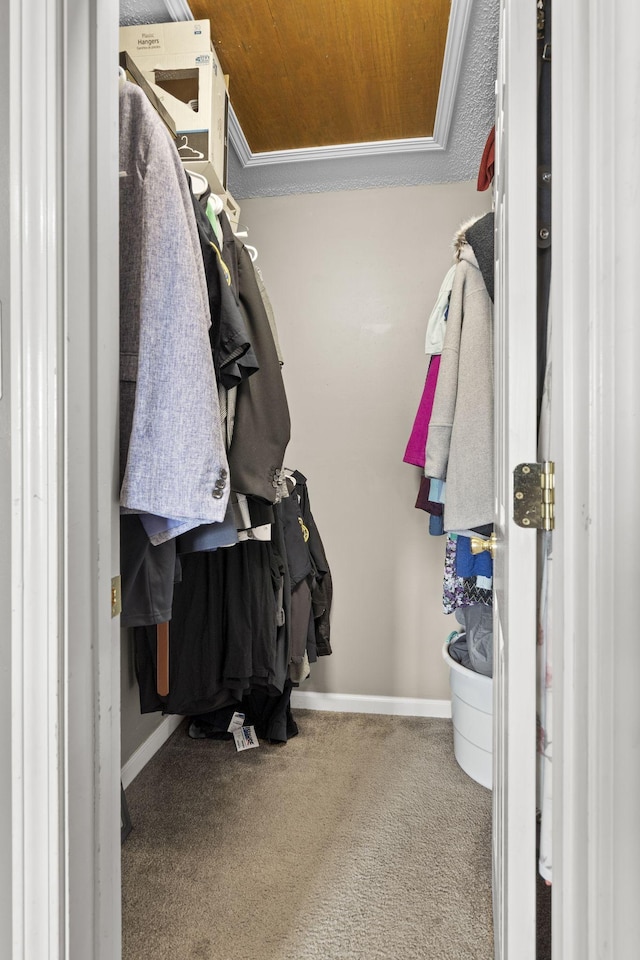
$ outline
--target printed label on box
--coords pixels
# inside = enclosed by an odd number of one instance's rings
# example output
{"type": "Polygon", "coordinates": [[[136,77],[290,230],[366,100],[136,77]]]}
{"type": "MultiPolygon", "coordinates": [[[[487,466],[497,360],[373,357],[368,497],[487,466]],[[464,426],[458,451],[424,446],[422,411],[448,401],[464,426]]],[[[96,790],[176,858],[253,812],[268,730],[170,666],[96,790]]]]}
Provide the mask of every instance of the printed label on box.
{"type": "Polygon", "coordinates": [[[136,37],[136,47],[138,51],[148,52],[162,48],[162,41],[160,36],[154,32],[144,32],[136,37]]]}
{"type": "Polygon", "coordinates": [[[196,131],[187,133],[179,132],[176,143],[180,157],[185,162],[197,160],[204,160],[208,155],[208,149],[209,137],[207,131],[196,131]]]}

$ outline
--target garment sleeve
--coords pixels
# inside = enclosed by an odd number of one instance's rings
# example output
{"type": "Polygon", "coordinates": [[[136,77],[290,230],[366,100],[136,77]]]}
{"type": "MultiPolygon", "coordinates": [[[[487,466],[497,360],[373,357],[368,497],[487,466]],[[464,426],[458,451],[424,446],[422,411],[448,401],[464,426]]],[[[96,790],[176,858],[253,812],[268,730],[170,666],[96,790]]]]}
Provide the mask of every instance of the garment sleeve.
{"type": "Polygon", "coordinates": [[[458,386],[459,351],[462,330],[465,272],[460,263],[456,268],[451,295],[445,336],[426,445],[424,475],[438,479],[446,479],[451,437],[455,414],[458,386]]]}

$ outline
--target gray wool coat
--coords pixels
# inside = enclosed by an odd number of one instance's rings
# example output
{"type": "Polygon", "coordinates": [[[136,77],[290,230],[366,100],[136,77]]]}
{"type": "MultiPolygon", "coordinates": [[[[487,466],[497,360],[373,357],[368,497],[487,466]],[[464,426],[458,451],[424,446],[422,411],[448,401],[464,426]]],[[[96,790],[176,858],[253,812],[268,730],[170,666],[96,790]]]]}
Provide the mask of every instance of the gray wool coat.
{"type": "Polygon", "coordinates": [[[198,522],[223,521],[229,494],[228,466],[222,434],[217,386],[208,332],[211,323],[203,263],[191,199],[182,162],[160,118],[137,86],[127,82],[120,86],[120,170],[125,172],[120,181],[120,501],[125,512],[149,513],[182,521],[167,535],[174,536],[198,522]]]}
{"type": "Polygon", "coordinates": [[[473,252],[462,236],[457,241],[457,264],[451,296],[439,373],[426,448],[425,476],[446,480],[444,526],[447,531],[463,530],[494,522],[494,427],[493,318],[492,303],[473,252]]]}

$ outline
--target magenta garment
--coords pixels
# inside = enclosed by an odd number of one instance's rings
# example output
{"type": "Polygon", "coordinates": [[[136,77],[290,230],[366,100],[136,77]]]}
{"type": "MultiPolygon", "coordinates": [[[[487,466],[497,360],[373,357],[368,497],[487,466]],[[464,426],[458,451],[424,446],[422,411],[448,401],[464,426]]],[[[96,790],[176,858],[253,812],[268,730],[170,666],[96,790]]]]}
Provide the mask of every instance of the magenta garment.
{"type": "Polygon", "coordinates": [[[441,356],[437,354],[431,356],[421,400],[415,418],[411,434],[402,461],[424,468],[425,462],[425,450],[440,365],[441,356]]]}

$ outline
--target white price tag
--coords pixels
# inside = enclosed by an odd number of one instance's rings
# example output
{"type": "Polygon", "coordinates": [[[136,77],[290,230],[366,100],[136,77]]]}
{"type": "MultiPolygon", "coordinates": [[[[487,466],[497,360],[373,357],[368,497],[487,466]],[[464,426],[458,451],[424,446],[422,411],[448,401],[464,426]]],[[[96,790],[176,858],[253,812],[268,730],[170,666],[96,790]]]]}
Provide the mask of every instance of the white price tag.
{"type": "Polygon", "coordinates": [[[237,751],[240,751],[257,747],[259,747],[259,742],[253,726],[243,726],[240,730],[233,730],[233,734],[237,751]]]}
{"type": "Polygon", "coordinates": [[[241,729],[244,724],[245,720],[245,713],[234,712],[227,730],[227,732],[233,732],[237,730],[241,729]]]}

